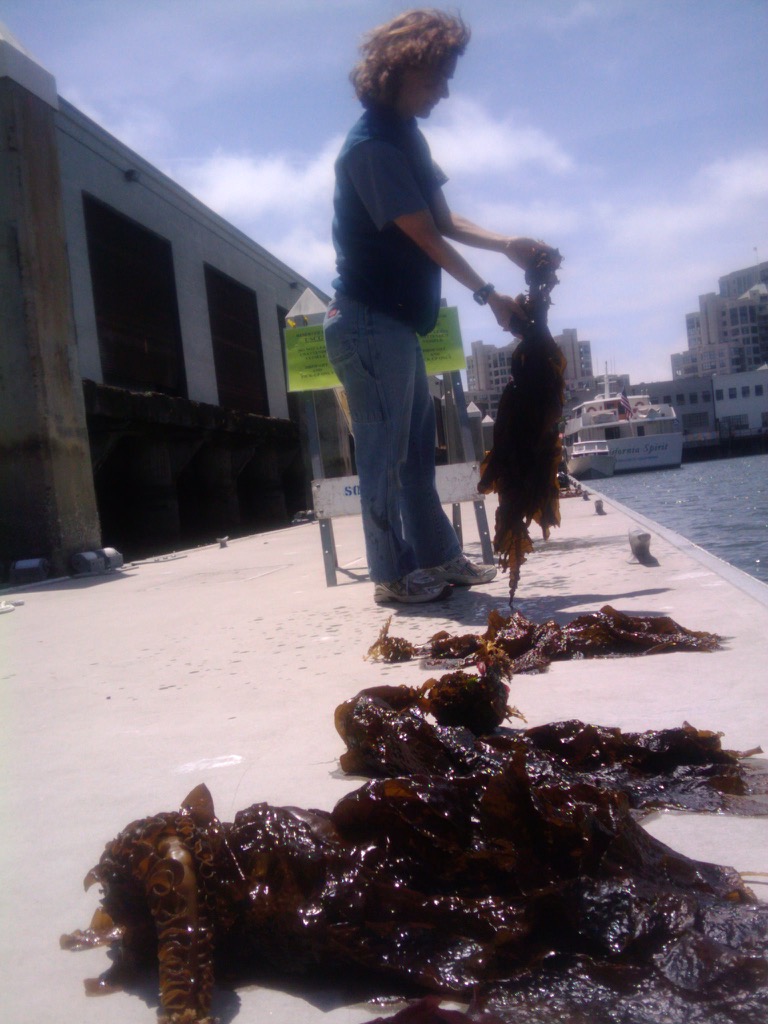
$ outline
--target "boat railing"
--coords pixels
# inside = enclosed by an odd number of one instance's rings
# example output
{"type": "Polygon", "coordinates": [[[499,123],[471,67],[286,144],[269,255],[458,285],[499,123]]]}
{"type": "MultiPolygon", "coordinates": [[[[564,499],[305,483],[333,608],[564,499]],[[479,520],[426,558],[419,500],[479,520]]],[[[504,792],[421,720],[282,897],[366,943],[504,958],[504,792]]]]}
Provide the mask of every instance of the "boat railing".
{"type": "Polygon", "coordinates": [[[611,421],[615,418],[614,414],[598,408],[592,409],[586,408],[575,413],[574,417],[574,421],[582,426],[592,426],[611,421]]]}
{"type": "Polygon", "coordinates": [[[673,407],[667,404],[660,404],[656,405],[650,405],[643,407],[635,407],[632,417],[641,420],[667,419],[667,420],[676,418],[676,414],[673,407]]]}

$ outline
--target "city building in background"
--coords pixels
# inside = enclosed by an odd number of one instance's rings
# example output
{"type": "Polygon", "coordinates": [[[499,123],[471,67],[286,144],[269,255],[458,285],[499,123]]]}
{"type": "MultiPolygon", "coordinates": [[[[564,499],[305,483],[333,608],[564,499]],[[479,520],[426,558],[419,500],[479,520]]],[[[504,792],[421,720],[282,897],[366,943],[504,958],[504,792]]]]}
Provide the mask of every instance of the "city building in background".
{"type": "Polygon", "coordinates": [[[768,363],[758,369],[730,374],[708,374],[625,386],[628,396],[648,395],[651,405],[672,405],[683,430],[683,461],[751,451],[762,451],[768,449],[768,363]]]}
{"type": "Polygon", "coordinates": [[[768,438],[768,365],[763,365],[760,369],[746,373],[713,375],[712,384],[719,437],[722,444],[730,446],[734,440],[747,439],[758,437],[768,438]]]}
{"type": "Polygon", "coordinates": [[[471,352],[467,357],[467,401],[472,402],[486,415],[496,418],[499,399],[511,374],[511,357],[519,342],[517,338],[504,346],[489,345],[479,340],[471,342],[471,352]]]}
{"type": "Polygon", "coordinates": [[[699,310],[686,315],[687,351],[671,355],[672,375],[675,379],[715,373],[724,374],[752,371],[768,361],[768,262],[762,262],[752,267],[734,271],[719,278],[719,293],[709,293],[699,296],[699,310]]]}

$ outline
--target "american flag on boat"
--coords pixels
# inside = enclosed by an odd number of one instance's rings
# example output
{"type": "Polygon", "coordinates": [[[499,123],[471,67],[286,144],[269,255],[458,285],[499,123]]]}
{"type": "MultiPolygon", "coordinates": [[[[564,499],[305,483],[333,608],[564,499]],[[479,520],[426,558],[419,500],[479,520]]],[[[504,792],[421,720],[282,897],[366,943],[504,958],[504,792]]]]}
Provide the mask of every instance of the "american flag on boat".
{"type": "Polygon", "coordinates": [[[622,390],[620,397],[620,406],[621,410],[628,418],[632,418],[633,412],[632,407],[628,399],[625,386],[622,390]]]}

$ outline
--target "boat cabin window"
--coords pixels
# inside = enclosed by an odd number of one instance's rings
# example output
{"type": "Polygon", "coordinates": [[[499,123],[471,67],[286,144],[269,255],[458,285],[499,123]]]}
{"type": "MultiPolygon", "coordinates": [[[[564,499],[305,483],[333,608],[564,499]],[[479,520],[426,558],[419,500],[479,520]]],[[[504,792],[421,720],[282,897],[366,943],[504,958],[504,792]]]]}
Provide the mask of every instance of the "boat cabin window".
{"type": "Polygon", "coordinates": [[[620,437],[620,431],[618,427],[605,427],[605,439],[607,440],[616,439],[620,437]]]}

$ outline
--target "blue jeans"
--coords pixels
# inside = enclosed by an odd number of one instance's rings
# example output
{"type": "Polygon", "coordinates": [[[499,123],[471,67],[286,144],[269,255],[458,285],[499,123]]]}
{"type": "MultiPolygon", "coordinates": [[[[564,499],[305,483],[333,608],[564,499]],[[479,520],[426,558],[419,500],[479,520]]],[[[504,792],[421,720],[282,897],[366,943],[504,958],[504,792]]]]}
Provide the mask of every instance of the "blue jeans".
{"type": "Polygon", "coordinates": [[[437,566],[457,556],[461,550],[454,528],[443,510],[435,486],[435,416],[418,335],[406,325],[345,296],[337,295],[329,308],[323,329],[329,359],[345,389],[350,409],[360,487],[363,526],[370,577],[375,582],[391,582],[418,568],[437,566]]]}

